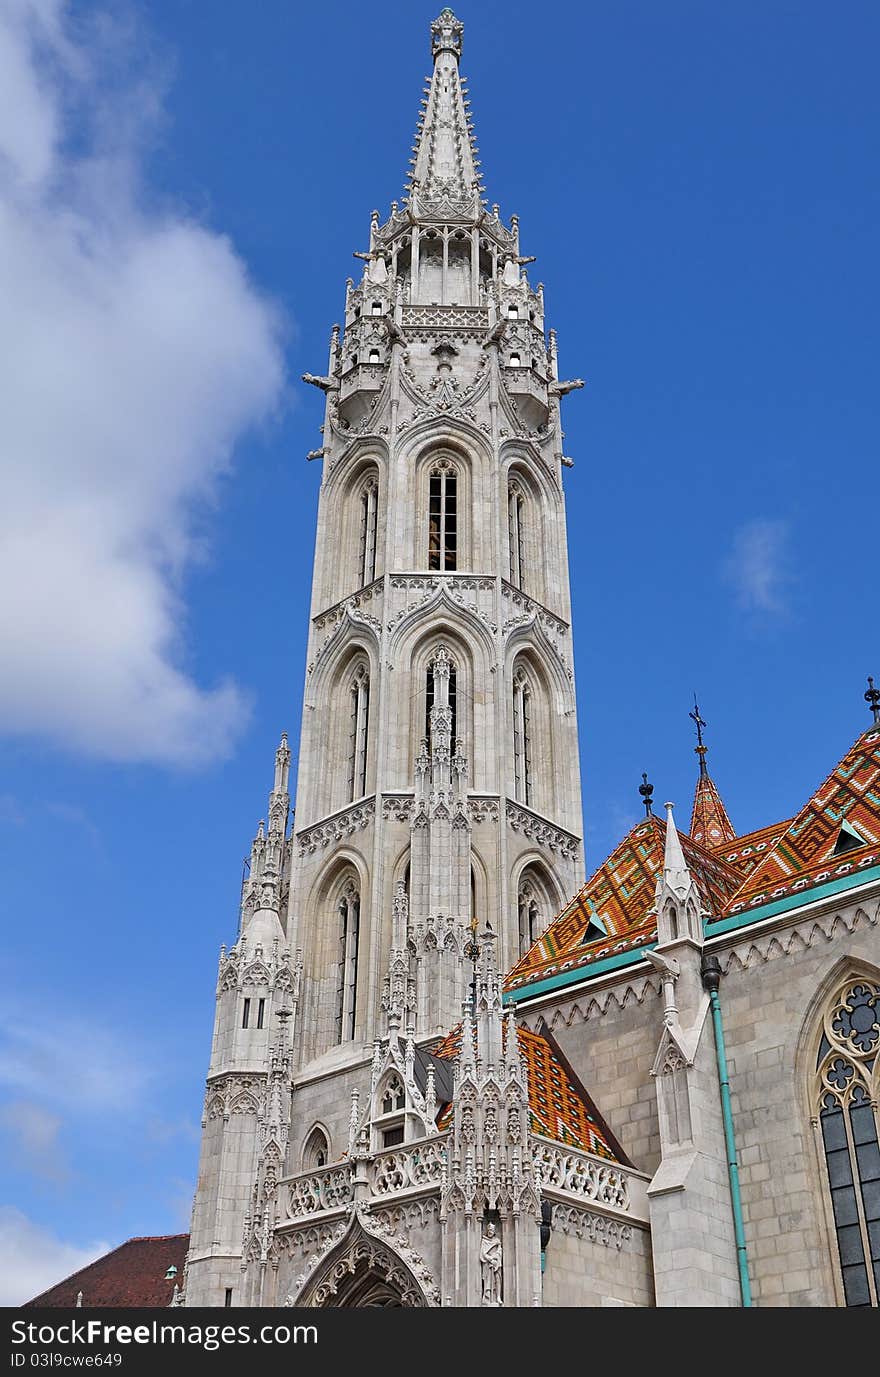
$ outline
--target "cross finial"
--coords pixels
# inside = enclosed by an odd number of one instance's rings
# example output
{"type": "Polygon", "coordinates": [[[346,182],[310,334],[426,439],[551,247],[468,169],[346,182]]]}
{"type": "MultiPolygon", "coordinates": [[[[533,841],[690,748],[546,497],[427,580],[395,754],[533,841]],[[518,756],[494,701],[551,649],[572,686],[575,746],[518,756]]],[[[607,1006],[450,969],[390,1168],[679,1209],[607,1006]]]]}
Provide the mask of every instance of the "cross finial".
{"type": "Polygon", "coordinates": [[[875,725],[880,725],[880,690],[875,687],[873,676],[868,676],[868,689],[864,695],[865,700],[869,705],[875,725]]]}
{"type": "Polygon", "coordinates": [[[639,786],[639,791],[648,817],[651,817],[653,786],[648,780],[647,772],[642,772],[642,779],[643,783],[639,786]]]}
{"type": "Polygon", "coordinates": [[[707,748],[703,742],[702,731],[707,725],[706,721],[701,717],[698,706],[696,693],[694,696],[694,710],[688,714],[695,724],[698,740],[698,745],[695,749],[695,753],[698,754],[700,765],[700,772],[701,776],[705,776],[707,772],[706,768],[705,759],[707,748]]]}

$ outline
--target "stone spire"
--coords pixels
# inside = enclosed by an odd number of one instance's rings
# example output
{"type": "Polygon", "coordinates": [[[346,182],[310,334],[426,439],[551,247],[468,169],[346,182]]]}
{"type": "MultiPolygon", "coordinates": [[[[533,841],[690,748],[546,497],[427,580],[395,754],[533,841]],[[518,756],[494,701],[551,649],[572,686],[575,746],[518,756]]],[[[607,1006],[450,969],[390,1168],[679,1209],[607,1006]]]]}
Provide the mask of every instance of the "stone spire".
{"type": "Polygon", "coordinates": [[[425,88],[407,184],[411,199],[432,200],[446,199],[455,202],[478,203],[482,188],[478,174],[479,162],[465,86],[459,74],[458,63],[462,47],[463,25],[447,7],[431,25],[431,44],[434,67],[432,78],[425,88]]]}
{"type": "Polygon", "coordinates": [[[695,790],[689,834],[696,842],[706,848],[711,849],[733,841],[737,836],[716,786],[709,774],[706,763],[707,748],[703,740],[703,728],[707,725],[700,715],[695,696],[694,711],[689,714],[696,727],[698,743],[694,749],[699,758],[699,776],[695,790]]]}

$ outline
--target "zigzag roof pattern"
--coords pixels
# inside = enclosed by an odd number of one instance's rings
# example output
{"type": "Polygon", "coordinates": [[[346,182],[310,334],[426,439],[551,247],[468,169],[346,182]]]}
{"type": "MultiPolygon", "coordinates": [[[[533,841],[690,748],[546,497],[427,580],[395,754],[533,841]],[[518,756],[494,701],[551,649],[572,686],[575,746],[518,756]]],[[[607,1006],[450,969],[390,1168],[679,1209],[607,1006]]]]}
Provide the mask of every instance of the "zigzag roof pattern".
{"type": "Polygon", "coordinates": [[[723,842],[713,849],[724,859],[727,864],[735,868],[744,877],[748,876],[769,853],[790,825],[792,819],[788,818],[735,838],[732,842],[723,842]]]}
{"type": "MultiPolygon", "coordinates": [[[[657,878],[662,869],[665,840],[665,824],[652,815],[633,827],[614,851],[509,973],[504,986],[507,991],[552,975],[653,941],[657,933],[651,914],[657,878]],[[604,929],[604,934],[593,936],[597,929],[604,929]]],[[[720,913],[741,885],[741,874],[718,855],[709,852],[685,834],[678,833],[685,856],[707,912],[720,913]]]]}
{"type": "Polygon", "coordinates": [[[880,727],[874,725],[859,736],[849,751],[776,840],[771,849],[753,869],[723,911],[731,915],[780,899],[861,869],[880,864],[880,727]]]}
{"type": "MultiPolygon", "coordinates": [[[[624,1160],[623,1155],[585,1089],[574,1079],[574,1075],[548,1037],[524,1027],[517,1027],[517,1037],[527,1076],[531,1131],[564,1144],[613,1161],[624,1160]]],[[[432,1052],[433,1056],[443,1059],[453,1059],[459,1055],[463,1027],[459,1023],[432,1052]]],[[[451,1120],[453,1107],[449,1104],[442,1107],[437,1120],[438,1128],[446,1128],[451,1120]]],[[[506,1042],[507,1023],[502,1031],[506,1042]]]]}

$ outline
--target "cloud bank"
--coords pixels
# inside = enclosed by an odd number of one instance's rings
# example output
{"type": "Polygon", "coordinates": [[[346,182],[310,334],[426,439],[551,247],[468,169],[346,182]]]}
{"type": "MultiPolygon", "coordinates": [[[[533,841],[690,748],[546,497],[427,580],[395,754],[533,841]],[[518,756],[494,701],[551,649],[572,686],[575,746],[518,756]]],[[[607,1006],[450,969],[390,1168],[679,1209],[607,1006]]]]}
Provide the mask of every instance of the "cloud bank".
{"type": "Polygon", "coordinates": [[[15,1207],[0,1207],[0,1306],[17,1306],[34,1297],[108,1251],[111,1245],[102,1241],[83,1247],[67,1244],[46,1229],[36,1224],[15,1207]]]}
{"type": "Polygon", "coordinates": [[[233,682],[198,684],[184,665],[182,575],[199,552],[198,525],[241,437],[277,408],[284,383],[279,316],[255,288],[230,242],[179,211],[153,207],[142,174],[139,145],[156,116],[160,92],[146,78],[110,87],[105,75],[120,61],[119,34],[98,26],[85,42],[62,0],[7,0],[0,11],[0,349],[0,642],[0,733],[43,737],[99,759],[191,765],[228,752],[246,716],[245,696],[233,682]]]}

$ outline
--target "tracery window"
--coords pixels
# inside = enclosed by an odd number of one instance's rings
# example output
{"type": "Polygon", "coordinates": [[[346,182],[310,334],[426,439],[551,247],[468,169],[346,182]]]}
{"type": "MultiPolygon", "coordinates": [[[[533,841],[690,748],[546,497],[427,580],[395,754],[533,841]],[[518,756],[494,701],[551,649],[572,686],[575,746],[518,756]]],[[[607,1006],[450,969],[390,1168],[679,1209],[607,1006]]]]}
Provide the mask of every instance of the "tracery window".
{"type": "Polygon", "coordinates": [[[531,688],[525,673],[521,669],[514,675],[513,694],[514,753],[515,797],[529,806],[533,803],[532,759],[531,688]]]}
{"type": "Polygon", "coordinates": [[[351,879],[344,888],[338,902],[337,911],[339,926],[339,952],[336,1003],[336,1036],[339,1043],[354,1039],[356,1008],[360,906],[360,896],[355,882],[351,879]]]}
{"type": "Polygon", "coordinates": [[[376,575],[377,528],[378,522],[378,480],[374,477],[367,482],[362,490],[360,499],[361,507],[361,520],[359,570],[360,585],[364,586],[372,582],[376,575]]]}
{"type": "Polygon", "coordinates": [[[430,471],[429,482],[428,568],[440,570],[455,570],[457,566],[458,531],[457,514],[457,473],[455,468],[448,460],[441,460],[430,471]]]}
{"type": "Polygon", "coordinates": [[[826,1008],[816,1064],[816,1104],[827,1187],[829,1192],[846,1307],[878,1307],[880,1295],[880,1140],[878,1136],[878,1098],[880,1075],[880,984],[873,980],[851,975],[836,991],[826,1008]]]}
{"type": "Polygon", "coordinates": [[[350,708],[348,792],[350,801],[363,797],[366,792],[367,770],[367,753],[369,718],[369,674],[366,666],[361,663],[356,670],[350,686],[349,695],[350,708]]]}
{"type": "Polygon", "coordinates": [[[381,1103],[381,1111],[383,1115],[390,1114],[404,1109],[406,1100],[404,1088],[400,1081],[395,1075],[386,1084],[381,1103]]]}
{"type": "Polygon", "coordinates": [[[522,588],[524,572],[524,497],[519,487],[511,482],[508,494],[508,513],[510,568],[510,580],[514,586],[522,588]]]}

